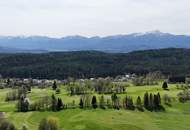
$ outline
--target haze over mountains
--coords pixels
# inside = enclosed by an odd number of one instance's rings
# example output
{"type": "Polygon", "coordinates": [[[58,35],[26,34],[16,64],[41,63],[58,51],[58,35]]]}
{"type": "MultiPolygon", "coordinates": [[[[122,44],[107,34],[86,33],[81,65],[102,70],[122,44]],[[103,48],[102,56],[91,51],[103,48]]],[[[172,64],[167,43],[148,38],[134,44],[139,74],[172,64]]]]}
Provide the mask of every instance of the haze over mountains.
{"type": "Polygon", "coordinates": [[[125,35],[118,35],[103,37],[89,37],[91,38],[80,36],[69,36],[61,38],[54,38],[39,36],[32,36],[28,37],[22,36],[23,37],[17,36],[19,37],[7,36],[0,36],[0,53],[17,53],[21,52],[38,53],[44,52],[59,51],[75,51],[92,50],[108,52],[112,52],[116,53],[121,52],[129,52],[137,50],[159,49],[164,48],[168,48],[172,47],[175,48],[190,48],[190,36],[184,35],[177,35],[166,33],[165,33],[158,31],[151,31],[153,32],[141,33],[136,33],[125,35]]]}

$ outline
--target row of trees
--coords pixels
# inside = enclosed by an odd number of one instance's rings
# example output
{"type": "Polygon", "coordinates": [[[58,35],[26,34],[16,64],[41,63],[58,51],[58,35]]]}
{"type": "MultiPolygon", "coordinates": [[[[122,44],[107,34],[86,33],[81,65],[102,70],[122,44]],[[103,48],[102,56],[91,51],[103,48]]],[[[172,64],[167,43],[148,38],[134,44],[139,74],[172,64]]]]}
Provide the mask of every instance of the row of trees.
{"type": "Polygon", "coordinates": [[[144,95],[144,101],[143,103],[140,96],[137,97],[136,102],[136,103],[133,102],[133,98],[130,96],[126,96],[125,98],[121,99],[121,97],[118,97],[116,93],[112,94],[111,99],[111,101],[108,97],[106,101],[105,97],[102,95],[99,99],[99,103],[98,101],[96,97],[97,96],[93,96],[91,97],[88,95],[84,95],[80,98],[80,102],[79,104],[80,108],[92,108],[96,109],[98,107],[103,109],[110,108],[119,109],[123,108],[126,109],[133,110],[136,108],[141,111],[143,111],[145,107],[148,110],[153,111],[164,110],[163,106],[161,104],[161,98],[159,93],[155,94],[150,93],[150,95],[147,91],[144,95]]]}
{"type": "MultiPolygon", "coordinates": [[[[150,93],[150,95],[147,91],[144,95],[144,101],[143,103],[140,96],[138,96],[135,103],[134,102],[132,97],[130,96],[126,96],[123,98],[120,97],[115,93],[111,95],[111,98],[103,96],[102,94],[98,99],[95,95],[93,96],[89,94],[87,94],[81,95],[81,97],[79,103],[80,104],[76,104],[74,100],[73,102],[68,104],[64,104],[61,98],[56,98],[55,95],[50,96],[52,97],[47,96],[42,98],[39,100],[32,103],[30,102],[28,98],[24,98],[23,96],[18,100],[17,107],[17,111],[21,112],[34,111],[42,111],[46,110],[51,111],[59,111],[63,109],[72,108],[76,108],[78,107],[82,109],[86,109],[93,108],[95,109],[99,107],[99,108],[104,109],[108,108],[111,109],[126,109],[133,110],[136,108],[141,111],[143,111],[145,107],[147,110],[154,111],[162,110],[163,108],[161,104],[161,98],[159,93],[155,94],[150,93]]],[[[165,97],[165,102],[168,102],[169,104],[168,98],[165,97]]]]}
{"type": "Polygon", "coordinates": [[[119,93],[125,93],[126,89],[126,86],[121,84],[115,83],[114,84],[110,78],[100,78],[98,79],[91,80],[77,81],[69,82],[67,85],[67,91],[71,94],[69,95],[74,95],[89,94],[95,92],[100,94],[104,94],[119,93]]]}
{"type": "Polygon", "coordinates": [[[5,101],[13,101],[17,100],[21,98],[21,96],[26,97],[26,96],[29,91],[26,87],[19,87],[18,89],[14,89],[6,94],[5,101]]]}
{"type": "Polygon", "coordinates": [[[64,105],[61,98],[56,98],[55,95],[50,96],[52,97],[47,96],[43,97],[39,100],[35,101],[36,102],[31,103],[28,98],[24,98],[23,96],[18,100],[17,107],[17,111],[21,112],[34,111],[48,110],[55,111],[59,111],[63,109],[64,107],[64,105]]]}
{"type": "Polygon", "coordinates": [[[144,95],[144,106],[147,110],[154,111],[160,110],[164,108],[161,106],[161,98],[159,93],[155,94],[150,93],[150,95],[147,91],[144,95]]]}
{"type": "Polygon", "coordinates": [[[151,72],[143,76],[134,77],[132,80],[132,83],[136,86],[153,85],[157,85],[159,80],[162,78],[163,78],[163,76],[161,72],[159,71],[154,71],[156,72],[151,72]]]}

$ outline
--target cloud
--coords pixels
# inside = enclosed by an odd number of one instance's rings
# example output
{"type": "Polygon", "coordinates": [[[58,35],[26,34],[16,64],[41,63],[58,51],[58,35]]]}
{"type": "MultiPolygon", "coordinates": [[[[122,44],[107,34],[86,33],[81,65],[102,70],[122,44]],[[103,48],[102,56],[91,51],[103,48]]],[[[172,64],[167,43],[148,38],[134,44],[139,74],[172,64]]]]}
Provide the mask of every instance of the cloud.
{"type": "Polygon", "coordinates": [[[188,0],[182,0],[184,1],[176,0],[103,0],[99,1],[95,0],[0,0],[0,17],[1,21],[0,26],[0,35],[44,35],[57,36],[74,35],[76,34],[90,36],[99,35],[103,36],[107,35],[120,34],[124,34],[134,32],[140,32],[157,29],[160,29],[161,31],[181,34],[190,34],[190,29],[186,28],[190,25],[190,7],[189,9],[190,1],[188,0]]]}

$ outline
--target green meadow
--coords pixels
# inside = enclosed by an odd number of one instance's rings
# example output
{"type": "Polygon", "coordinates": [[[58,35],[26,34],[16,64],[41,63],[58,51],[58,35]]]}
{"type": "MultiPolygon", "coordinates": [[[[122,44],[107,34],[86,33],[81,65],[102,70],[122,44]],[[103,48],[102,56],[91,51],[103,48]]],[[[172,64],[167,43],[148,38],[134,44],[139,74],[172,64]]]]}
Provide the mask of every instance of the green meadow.
{"type": "MultiPolygon", "coordinates": [[[[40,111],[42,112],[28,112],[24,113],[20,112],[16,112],[16,102],[10,101],[12,102],[5,102],[6,93],[12,89],[0,89],[0,111],[5,113],[5,118],[6,118],[15,124],[18,129],[21,129],[22,125],[25,124],[29,127],[29,130],[37,130],[40,120],[45,117],[51,116],[56,117],[59,121],[59,129],[62,130],[190,130],[190,102],[184,103],[179,103],[177,98],[177,94],[182,90],[177,89],[175,84],[169,84],[169,91],[163,90],[161,84],[153,86],[141,86],[137,87],[132,85],[127,88],[127,95],[132,96],[135,103],[137,95],[142,97],[146,91],[148,92],[155,93],[160,92],[161,96],[165,93],[172,97],[172,106],[163,105],[167,111],[159,112],[152,112],[145,110],[143,113],[137,110],[133,111],[121,109],[120,110],[108,109],[103,110],[98,108],[99,109],[82,109],[78,108],[72,109],[64,109],[58,112],[40,111]]],[[[64,103],[70,103],[74,100],[77,105],[79,102],[80,96],[70,96],[65,89],[65,86],[61,86],[61,93],[57,94],[50,88],[43,89],[33,88],[31,92],[27,96],[31,102],[40,99],[41,97],[54,94],[62,99],[64,103]]],[[[118,96],[122,97],[126,96],[126,94],[118,94],[118,96]]],[[[101,95],[95,94],[97,97],[101,95]]],[[[111,95],[104,95],[108,97],[111,95]]]]}

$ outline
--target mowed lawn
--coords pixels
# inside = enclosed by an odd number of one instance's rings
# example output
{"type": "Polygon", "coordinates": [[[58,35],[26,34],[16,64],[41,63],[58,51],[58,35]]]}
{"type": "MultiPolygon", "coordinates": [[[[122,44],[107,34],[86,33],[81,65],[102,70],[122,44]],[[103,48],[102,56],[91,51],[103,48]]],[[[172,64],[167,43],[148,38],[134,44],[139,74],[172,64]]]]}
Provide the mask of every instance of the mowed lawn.
{"type": "MultiPolygon", "coordinates": [[[[56,117],[59,121],[60,130],[190,130],[190,103],[179,103],[177,99],[177,93],[182,90],[177,90],[175,85],[169,84],[169,91],[162,90],[161,85],[151,86],[141,86],[139,87],[131,86],[127,88],[127,95],[132,96],[135,102],[137,96],[141,96],[143,100],[143,96],[146,91],[154,93],[160,92],[161,96],[165,93],[173,97],[172,102],[172,107],[165,106],[166,110],[165,112],[151,112],[147,111],[143,112],[139,112],[138,110],[133,111],[127,110],[116,110],[108,109],[104,110],[98,109],[94,110],[94,109],[83,110],[78,108],[76,109],[71,109],[63,110],[59,112],[31,112],[23,113],[15,112],[16,108],[16,102],[10,102],[8,103],[4,101],[6,93],[11,89],[4,89],[0,90],[0,111],[5,113],[7,118],[10,120],[20,129],[23,124],[29,125],[29,130],[38,130],[38,125],[41,119],[48,116],[52,116],[56,117]]],[[[32,92],[28,96],[31,101],[37,100],[41,97],[48,95],[54,94],[55,92],[49,88],[50,89],[39,89],[35,88],[37,89],[32,89],[32,92]]],[[[61,89],[61,94],[56,94],[56,97],[61,97],[64,103],[71,103],[74,99],[77,105],[81,96],[69,96],[65,90],[63,85],[61,89]]],[[[120,97],[126,96],[126,94],[121,94],[120,97]]],[[[105,96],[110,97],[110,94],[105,96]]],[[[95,94],[99,97],[100,95],[95,94]]]]}

